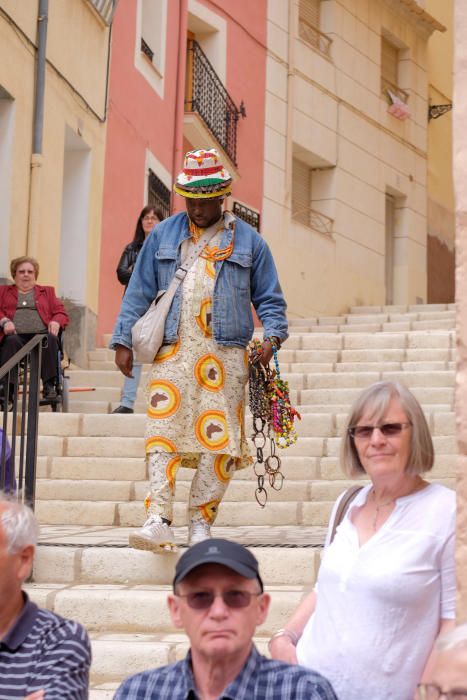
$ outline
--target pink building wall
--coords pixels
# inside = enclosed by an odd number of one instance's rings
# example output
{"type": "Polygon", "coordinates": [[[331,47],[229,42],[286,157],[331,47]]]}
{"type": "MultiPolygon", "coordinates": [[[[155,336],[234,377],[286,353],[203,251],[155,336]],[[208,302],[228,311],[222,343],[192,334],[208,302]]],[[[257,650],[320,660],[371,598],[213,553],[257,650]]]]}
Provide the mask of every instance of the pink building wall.
{"type": "MultiPolygon", "coordinates": [[[[159,96],[134,65],[136,33],[136,0],[127,0],[118,4],[113,26],[104,188],[97,344],[102,344],[102,334],[111,332],[121,301],[123,289],[116,277],[115,270],[123,248],[132,240],[137,217],[144,203],[146,150],[150,150],[172,176],[181,167],[183,153],[191,147],[202,147],[206,144],[190,144],[183,136],[183,105],[185,82],[187,0],[168,2],[164,100],[159,96]]],[[[208,9],[221,15],[227,21],[226,88],[238,107],[243,99],[247,112],[247,119],[239,119],[237,133],[237,159],[240,178],[235,186],[234,197],[260,211],[262,201],[266,70],[266,0],[257,0],[253,3],[238,3],[233,0],[201,0],[208,9]]],[[[180,197],[174,197],[174,211],[185,207],[180,197]]]]}

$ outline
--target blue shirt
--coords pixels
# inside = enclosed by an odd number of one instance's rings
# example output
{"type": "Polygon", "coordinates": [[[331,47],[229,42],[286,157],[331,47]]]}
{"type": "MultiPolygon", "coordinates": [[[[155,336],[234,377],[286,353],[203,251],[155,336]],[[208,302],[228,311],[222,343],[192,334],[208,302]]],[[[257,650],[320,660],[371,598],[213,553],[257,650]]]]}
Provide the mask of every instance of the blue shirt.
{"type": "MultiPolygon", "coordinates": [[[[288,336],[288,325],[286,315],[286,306],[272,255],[264,239],[254,229],[241,219],[236,218],[233,230],[224,219],[224,229],[219,246],[223,250],[233,242],[233,250],[229,257],[214,264],[216,273],[212,303],[212,322],[213,336],[218,345],[235,346],[245,348],[253,335],[254,327],[251,305],[255,308],[267,336],[276,336],[283,342],[288,336]]],[[[121,306],[120,313],[115,324],[111,345],[114,350],[117,344],[131,348],[131,330],[136,321],[145,313],[154,299],[163,291],[167,289],[177,269],[181,264],[181,250],[183,241],[190,238],[189,221],[187,213],[180,213],[163,220],[148,236],[139,255],[121,306]]],[[[182,285],[177,290],[165,322],[164,344],[171,344],[177,341],[181,309],[182,285]]]]}
{"type": "MultiPolygon", "coordinates": [[[[219,697],[220,700],[338,700],[329,682],[318,674],[302,667],[289,665],[279,661],[270,660],[263,656],[253,647],[247,661],[239,675],[227,686],[219,697]]],[[[191,653],[185,659],[173,664],[141,673],[127,679],[117,690],[114,700],[198,700],[199,696],[196,690],[191,665],[191,653]]]]}
{"type": "Polygon", "coordinates": [[[25,594],[25,604],[14,625],[0,642],[0,700],[24,699],[26,695],[44,688],[46,700],[88,700],[89,670],[91,660],[91,652],[88,636],[84,628],[74,621],[65,619],[49,611],[39,609],[25,594]]]}

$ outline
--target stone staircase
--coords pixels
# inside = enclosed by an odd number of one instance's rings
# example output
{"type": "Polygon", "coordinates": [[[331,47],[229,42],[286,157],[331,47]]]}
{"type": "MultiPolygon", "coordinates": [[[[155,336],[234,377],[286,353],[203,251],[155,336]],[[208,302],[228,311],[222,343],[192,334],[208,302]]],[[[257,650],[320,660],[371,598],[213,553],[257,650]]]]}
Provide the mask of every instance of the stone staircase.
{"type": "MultiPolygon", "coordinates": [[[[102,348],[89,354],[89,369],[70,371],[71,387],[93,387],[95,391],[71,393],[70,414],[41,413],[36,510],[43,527],[30,592],[37,603],[85,623],[93,638],[92,700],[110,699],[121,678],[142,669],[172,661],[184,655],[187,645],[185,637],[171,628],[165,601],[177,555],[135,551],[127,548],[128,533],[145,519],[142,503],[147,487],[143,450],[144,402],[141,388],[135,415],[107,415],[118,403],[122,377],[114,368],[112,352],[102,348]]],[[[356,307],[343,317],[291,320],[291,336],[280,353],[281,371],[290,384],[292,397],[302,415],[298,443],[281,454],[286,479],[282,491],[270,491],[267,507],[261,510],[254,498],[255,481],[248,469],[235,475],[220,512],[213,534],[230,537],[251,546],[260,563],[273,604],[268,620],[258,632],[257,644],[263,649],[271,632],[281,627],[303,594],[314,582],[330,509],[335,499],[348,485],[338,465],[339,437],[350,403],[364,387],[380,379],[397,379],[411,388],[424,407],[432,431],[437,458],[431,477],[453,487],[456,463],[454,402],[455,313],[452,305],[427,305],[407,307],[356,307]]],[[[191,472],[179,470],[174,523],[178,542],[183,546],[186,536],[185,504],[191,472]]]]}

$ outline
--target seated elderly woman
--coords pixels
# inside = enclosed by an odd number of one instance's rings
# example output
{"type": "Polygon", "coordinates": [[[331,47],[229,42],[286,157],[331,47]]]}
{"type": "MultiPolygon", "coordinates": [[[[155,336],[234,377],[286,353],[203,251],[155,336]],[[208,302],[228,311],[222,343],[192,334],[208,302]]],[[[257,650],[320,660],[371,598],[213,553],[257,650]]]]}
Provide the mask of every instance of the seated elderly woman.
{"type": "Polygon", "coordinates": [[[325,549],[315,589],[305,597],[284,628],[271,637],[270,648],[273,657],[300,664],[318,671],[330,680],[338,697],[347,700],[413,700],[418,684],[427,681],[435,639],[455,625],[455,563],[454,559],[455,493],[442,485],[425,481],[423,474],[431,469],[434,461],[433,445],[426,419],[418,402],[408,389],[398,383],[380,382],[371,386],[360,395],[351,410],[341,448],[342,467],[349,476],[367,476],[371,481],[355,495],[330,541],[341,495],[334,506],[325,549]]]}
{"type": "Polygon", "coordinates": [[[10,269],[14,284],[0,286],[0,365],[4,364],[29,340],[36,334],[43,333],[48,335],[48,346],[42,349],[41,377],[43,384],[43,398],[48,399],[56,398],[58,334],[69,323],[69,318],[62,303],[56,296],[53,287],[40,285],[36,283],[39,272],[39,264],[33,257],[22,256],[11,261],[10,269]]]}

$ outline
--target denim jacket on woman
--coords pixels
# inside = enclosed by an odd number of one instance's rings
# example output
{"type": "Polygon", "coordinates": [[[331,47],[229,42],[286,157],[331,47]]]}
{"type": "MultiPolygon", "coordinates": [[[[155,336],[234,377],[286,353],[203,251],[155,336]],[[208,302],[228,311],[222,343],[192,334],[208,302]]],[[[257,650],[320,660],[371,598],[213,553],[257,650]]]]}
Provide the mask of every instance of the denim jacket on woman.
{"type": "MultiPolygon", "coordinates": [[[[277,336],[282,342],[288,337],[285,301],[281,289],[272,255],[264,239],[249,225],[241,219],[235,218],[234,250],[227,259],[215,263],[216,274],[212,305],[212,326],[214,339],[219,345],[246,347],[253,334],[254,326],[251,308],[252,303],[263,326],[265,336],[277,336]]],[[[184,240],[190,238],[187,213],[179,213],[159,223],[147,238],[139,255],[117,318],[110,346],[113,350],[117,344],[132,348],[131,331],[133,325],[146,311],[153,300],[167,288],[181,262],[181,246],[184,240]]],[[[166,320],[164,344],[171,344],[177,341],[181,308],[182,290],[181,285],[177,290],[166,320]]],[[[231,228],[224,228],[219,247],[224,248],[230,244],[233,235],[231,228]]]]}

